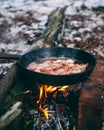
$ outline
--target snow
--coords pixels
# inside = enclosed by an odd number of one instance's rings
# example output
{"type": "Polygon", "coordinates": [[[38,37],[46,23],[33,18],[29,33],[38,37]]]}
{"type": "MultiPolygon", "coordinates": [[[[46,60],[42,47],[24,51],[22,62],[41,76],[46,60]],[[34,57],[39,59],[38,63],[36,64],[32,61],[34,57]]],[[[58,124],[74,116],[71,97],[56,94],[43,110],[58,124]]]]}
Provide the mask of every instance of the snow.
{"type": "Polygon", "coordinates": [[[73,8],[69,6],[66,10],[65,13],[65,15],[73,15],[78,14],[75,8],[73,8]]]}
{"type": "Polygon", "coordinates": [[[103,46],[99,46],[93,50],[96,52],[98,52],[96,53],[102,57],[104,57],[104,50],[103,46]],[[103,51],[102,52],[102,50],[103,50],[103,51]]]}
{"type": "Polygon", "coordinates": [[[78,32],[81,33],[87,32],[91,32],[93,30],[91,28],[87,27],[83,28],[79,28],[78,32]]]}

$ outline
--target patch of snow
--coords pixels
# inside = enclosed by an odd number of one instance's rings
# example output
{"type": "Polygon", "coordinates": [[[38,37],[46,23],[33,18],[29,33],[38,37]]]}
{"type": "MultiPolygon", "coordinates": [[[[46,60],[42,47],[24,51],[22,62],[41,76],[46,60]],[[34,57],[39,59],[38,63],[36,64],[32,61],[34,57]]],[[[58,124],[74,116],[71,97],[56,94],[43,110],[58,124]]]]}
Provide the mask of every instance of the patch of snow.
{"type": "Polygon", "coordinates": [[[69,6],[66,10],[65,13],[65,15],[75,15],[79,13],[75,10],[77,9],[69,6]]]}
{"type": "Polygon", "coordinates": [[[0,75],[5,75],[7,73],[8,69],[10,69],[13,65],[15,63],[0,63],[0,75]]]}
{"type": "Polygon", "coordinates": [[[81,33],[87,32],[91,32],[93,30],[91,28],[87,27],[85,28],[79,28],[78,32],[81,33]]]}
{"type": "MultiPolygon", "coordinates": [[[[48,15],[42,15],[39,17],[40,16],[36,17],[38,19],[36,20],[43,21],[48,21],[48,15]]],[[[39,14],[38,13],[38,15],[39,15],[39,14]]]]}
{"type": "Polygon", "coordinates": [[[52,11],[56,9],[56,7],[52,7],[42,6],[43,7],[39,7],[36,11],[41,14],[44,14],[49,15],[52,11]]]}
{"type": "Polygon", "coordinates": [[[103,57],[104,57],[104,50],[103,46],[99,46],[99,47],[94,49],[95,52],[97,52],[97,54],[103,57]]]}
{"type": "Polygon", "coordinates": [[[82,25],[82,22],[74,20],[72,21],[70,21],[70,26],[78,27],[82,25]]]}
{"type": "Polygon", "coordinates": [[[17,54],[17,52],[21,50],[21,53],[19,54],[21,54],[27,51],[30,46],[30,45],[25,44],[27,45],[25,45],[24,41],[20,41],[22,42],[16,44],[16,43],[7,44],[3,43],[0,43],[0,51],[1,53],[3,49],[4,50],[8,52],[10,51],[11,54],[17,54]]]}
{"type": "Polygon", "coordinates": [[[74,40],[78,42],[80,42],[82,39],[79,37],[75,37],[74,40]]]}
{"type": "Polygon", "coordinates": [[[73,0],[68,1],[70,0],[45,0],[44,3],[45,5],[53,7],[61,7],[68,6],[72,4],[73,0]]]}
{"type": "Polygon", "coordinates": [[[80,8],[84,2],[82,1],[84,0],[78,0],[80,1],[75,1],[73,5],[74,8],[80,8]]]}
{"type": "Polygon", "coordinates": [[[84,3],[87,7],[87,8],[92,9],[90,8],[95,7],[104,6],[104,0],[85,0],[84,3]]]}
{"type": "Polygon", "coordinates": [[[44,30],[47,28],[45,26],[47,22],[47,20],[45,21],[39,22],[38,26],[40,26],[38,27],[44,30]]]}

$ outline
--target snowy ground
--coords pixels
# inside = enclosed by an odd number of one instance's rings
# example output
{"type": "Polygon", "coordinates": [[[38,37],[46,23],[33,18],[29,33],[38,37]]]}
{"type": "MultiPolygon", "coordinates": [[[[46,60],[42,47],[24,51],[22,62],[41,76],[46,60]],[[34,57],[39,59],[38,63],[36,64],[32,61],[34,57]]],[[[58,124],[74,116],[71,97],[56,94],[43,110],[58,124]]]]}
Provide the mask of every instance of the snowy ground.
{"type": "MultiPolygon", "coordinates": [[[[46,23],[48,22],[48,18],[51,12],[55,10],[58,7],[62,7],[67,6],[67,8],[65,12],[65,26],[64,33],[62,39],[62,43],[58,44],[63,46],[72,47],[84,48],[88,51],[94,54],[104,58],[104,5],[104,0],[42,0],[44,1],[38,0],[7,0],[0,0],[0,53],[21,54],[23,54],[27,50],[29,46],[31,46],[33,40],[34,40],[43,33],[46,28],[46,23]],[[87,47],[87,45],[90,45],[91,43],[91,47],[87,47]],[[90,48],[92,47],[93,49],[90,48]]],[[[5,69],[2,68],[6,66],[6,68],[11,67],[12,63],[8,64],[1,61],[0,68],[0,73],[6,73],[5,69]]]]}

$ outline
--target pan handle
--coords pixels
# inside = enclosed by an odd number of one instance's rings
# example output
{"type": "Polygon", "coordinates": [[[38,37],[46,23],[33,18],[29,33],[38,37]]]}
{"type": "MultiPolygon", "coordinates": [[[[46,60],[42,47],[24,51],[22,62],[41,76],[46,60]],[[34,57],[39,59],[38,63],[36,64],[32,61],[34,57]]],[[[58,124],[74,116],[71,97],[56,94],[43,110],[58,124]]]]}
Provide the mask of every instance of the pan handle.
{"type": "Polygon", "coordinates": [[[0,54],[0,59],[8,59],[19,60],[20,56],[21,55],[13,54],[0,54]]]}

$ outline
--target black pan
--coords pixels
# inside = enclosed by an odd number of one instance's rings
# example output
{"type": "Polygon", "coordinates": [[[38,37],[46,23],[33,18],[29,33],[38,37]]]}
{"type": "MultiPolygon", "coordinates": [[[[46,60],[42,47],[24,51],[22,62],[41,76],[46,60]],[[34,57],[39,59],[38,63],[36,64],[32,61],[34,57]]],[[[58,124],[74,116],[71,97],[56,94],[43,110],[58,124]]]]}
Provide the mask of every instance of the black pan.
{"type": "Polygon", "coordinates": [[[49,48],[42,48],[31,51],[21,56],[20,56],[18,64],[19,64],[19,66],[24,78],[26,78],[29,82],[36,83],[51,85],[70,85],[78,83],[83,81],[87,79],[90,75],[94,68],[96,64],[96,60],[95,60],[94,56],[87,52],[79,49],[70,48],[62,47],[51,47],[49,48]],[[87,68],[84,72],[74,74],[62,75],[44,74],[45,73],[34,72],[27,69],[27,67],[30,63],[34,62],[38,62],[37,63],[45,60],[46,59],[59,59],[62,58],[71,58],[75,60],[76,62],[83,63],[87,63],[89,64],[87,68]]]}

